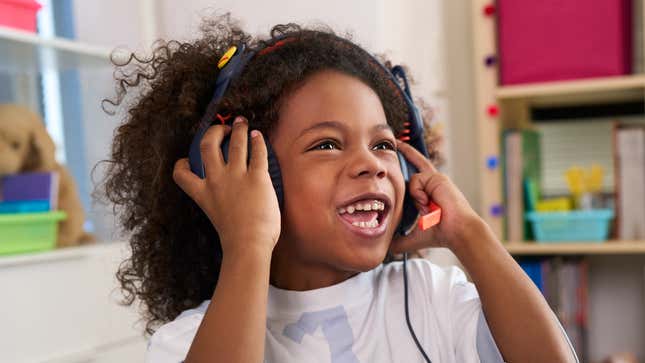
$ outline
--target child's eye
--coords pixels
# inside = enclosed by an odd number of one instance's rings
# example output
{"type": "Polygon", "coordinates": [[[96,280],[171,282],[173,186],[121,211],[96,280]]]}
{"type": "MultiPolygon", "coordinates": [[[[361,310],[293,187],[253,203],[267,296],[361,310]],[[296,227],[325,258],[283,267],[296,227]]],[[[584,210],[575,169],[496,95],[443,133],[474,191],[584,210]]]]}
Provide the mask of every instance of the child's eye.
{"type": "Polygon", "coordinates": [[[394,144],[390,141],[383,141],[375,146],[375,148],[382,150],[396,150],[396,148],[394,144]],[[382,147],[384,146],[385,148],[382,147]]]}
{"type": "Polygon", "coordinates": [[[333,150],[334,148],[338,149],[338,144],[334,141],[330,140],[326,140],[318,144],[311,149],[309,150],[333,150]]]}

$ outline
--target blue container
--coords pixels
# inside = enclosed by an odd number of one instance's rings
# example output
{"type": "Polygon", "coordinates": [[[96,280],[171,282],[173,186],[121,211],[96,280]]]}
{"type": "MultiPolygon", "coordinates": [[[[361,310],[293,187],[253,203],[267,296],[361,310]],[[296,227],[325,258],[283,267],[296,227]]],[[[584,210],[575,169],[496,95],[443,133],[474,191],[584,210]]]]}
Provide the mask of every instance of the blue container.
{"type": "Polygon", "coordinates": [[[570,241],[573,242],[601,242],[608,239],[610,222],[614,216],[613,210],[609,209],[598,209],[596,210],[585,210],[561,212],[527,212],[525,218],[532,223],[534,235],[537,242],[553,243],[570,241]]]}

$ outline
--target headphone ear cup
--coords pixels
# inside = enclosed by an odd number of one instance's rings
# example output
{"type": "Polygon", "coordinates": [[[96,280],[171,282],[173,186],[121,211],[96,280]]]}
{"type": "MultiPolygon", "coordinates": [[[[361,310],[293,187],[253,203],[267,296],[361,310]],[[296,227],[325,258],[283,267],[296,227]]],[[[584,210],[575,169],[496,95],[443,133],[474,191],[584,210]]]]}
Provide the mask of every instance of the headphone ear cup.
{"type": "Polygon", "coordinates": [[[409,194],[409,186],[410,176],[417,172],[415,167],[405,159],[402,153],[397,151],[398,158],[400,163],[401,170],[405,184],[405,192],[403,204],[403,208],[401,221],[397,229],[397,233],[402,236],[409,234],[412,230],[418,218],[418,211],[415,205],[413,197],[409,194]]]}

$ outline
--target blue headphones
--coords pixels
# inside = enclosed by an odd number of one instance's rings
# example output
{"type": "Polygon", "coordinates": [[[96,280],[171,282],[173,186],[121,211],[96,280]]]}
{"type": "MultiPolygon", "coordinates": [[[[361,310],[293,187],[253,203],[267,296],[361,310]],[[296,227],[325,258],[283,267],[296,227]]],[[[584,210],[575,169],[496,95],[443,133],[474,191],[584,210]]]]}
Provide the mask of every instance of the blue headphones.
{"type": "MultiPolygon", "coordinates": [[[[189,161],[192,172],[202,178],[206,177],[200,151],[200,143],[207,129],[214,123],[218,105],[231,84],[242,72],[246,64],[257,54],[271,47],[259,51],[247,50],[245,43],[230,48],[218,62],[219,73],[216,81],[214,93],[200,122],[199,127],[191,143],[189,154],[189,161]]],[[[405,131],[400,139],[406,141],[425,156],[429,156],[424,140],[423,121],[417,108],[412,99],[406,75],[402,67],[397,65],[390,70],[379,62],[375,57],[363,50],[376,64],[380,65],[399,91],[408,108],[408,120],[405,131]],[[403,82],[405,88],[401,87],[396,77],[400,78],[403,82]]],[[[407,186],[412,175],[418,172],[417,168],[406,160],[401,153],[397,152],[406,187],[401,222],[397,228],[397,233],[401,235],[407,235],[413,230],[419,214],[412,197],[407,190],[407,186]]],[[[282,180],[278,160],[267,142],[269,173],[276,193],[280,208],[283,209],[283,191],[282,180]]],[[[228,160],[228,149],[230,138],[226,137],[222,142],[223,159],[228,160]]],[[[281,38],[270,47],[279,46],[290,39],[281,38]]],[[[438,222],[437,208],[431,208],[431,213],[435,213],[434,223],[438,222]]],[[[336,38],[340,41],[347,43],[355,47],[353,43],[342,38],[336,38]]]]}

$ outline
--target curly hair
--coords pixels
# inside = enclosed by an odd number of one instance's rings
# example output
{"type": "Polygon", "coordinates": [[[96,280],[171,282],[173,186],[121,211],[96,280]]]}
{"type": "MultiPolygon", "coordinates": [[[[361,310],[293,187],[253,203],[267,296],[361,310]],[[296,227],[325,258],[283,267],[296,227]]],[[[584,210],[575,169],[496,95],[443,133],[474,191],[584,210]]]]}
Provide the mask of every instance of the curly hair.
{"type": "Polygon", "coordinates": [[[129,234],[131,256],[120,264],[117,274],[124,296],[123,305],[132,305],[137,298],[141,300],[146,333],[152,334],[158,326],[173,319],[182,311],[196,306],[213,295],[218,279],[221,251],[217,232],[197,204],[174,183],[172,174],[175,161],[186,156],[193,136],[212,96],[218,74],[217,63],[229,46],[242,42],[252,49],[261,49],[286,36],[294,40],[250,60],[244,71],[226,93],[218,109],[219,114],[244,115],[249,121],[249,126],[269,136],[277,120],[281,104],[313,73],[327,69],[333,69],[358,78],[374,90],[382,102],[388,122],[397,132],[407,117],[407,107],[380,66],[376,66],[362,48],[343,42],[328,27],[304,28],[296,24],[277,25],[272,28],[268,39],[253,38],[242,30],[229,13],[204,20],[201,26],[201,37],[193,42],[157,41],[150,57],[143,58],[131,53],[127,61],[118,61],[113,55],[112,62],[115,66],[116,97],[103,100],[103,109],[109,113],[129,99],[125,120],[115,131],[110,158],[102,162],[108,163],[101,191],[112,204],[123,230],[129,234]]]}

